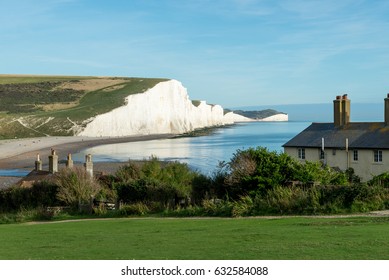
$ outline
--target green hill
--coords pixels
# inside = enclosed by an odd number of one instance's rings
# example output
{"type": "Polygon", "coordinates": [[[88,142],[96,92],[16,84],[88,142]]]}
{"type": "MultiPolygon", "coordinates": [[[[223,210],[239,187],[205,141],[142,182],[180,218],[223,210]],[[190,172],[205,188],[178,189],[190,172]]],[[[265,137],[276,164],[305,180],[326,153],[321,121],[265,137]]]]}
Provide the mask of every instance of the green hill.
{"type": "MultiPolygon", "coordinates": [[[[4,75],[0,75],[0,139],[5,139],[50,136],[66,136],[77,135],[94,117],[108,112],[123,105],[126,97],[132,94],[141,93],[153,87],[158,83],[169,79],[134,78],[122,77],[63,76],[4,75]]],[[[279,113],[273,110],[264,110],[262,111],[235,111],[233,112],[254,119],[261,119],[279,113]]],[[[201,101],[191,101],[194,106],[200,106],[201,101]]]]}
{"type": "Polygon", "coordinates": [[[250,118],[255,119],[262,119],[275,115],[279,114],[283,114],[285,113],[281,112],[271,109],[264,109],[266,110],[249,111],[239,110],[235,110],[234,113],[250,118]]]}
{"type": "Polygon", "coordinates": [[[0,75],[0,139],[35,137],[53,135],[74,135],[78,127],[85,126],[90,118],[110,111],[124,104],[125,97],[131,94],[140,93],[152,88],[158,83],[168,79],[158,79],[115,77],[88,77],[66,76],[38,76],[16,75],[0,75]]]}

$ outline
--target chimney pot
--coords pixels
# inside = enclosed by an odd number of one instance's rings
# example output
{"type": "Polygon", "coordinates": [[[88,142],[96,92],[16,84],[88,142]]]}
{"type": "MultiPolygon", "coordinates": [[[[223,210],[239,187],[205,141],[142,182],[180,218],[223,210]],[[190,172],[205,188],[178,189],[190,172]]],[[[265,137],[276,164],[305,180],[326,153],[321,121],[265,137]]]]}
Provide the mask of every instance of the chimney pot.
{"type": "Polygon", "coordinates": [[[342,99],[342,98],[339,94],[337,97],[336,95],[336,100],[338,100],[342,99]]]}

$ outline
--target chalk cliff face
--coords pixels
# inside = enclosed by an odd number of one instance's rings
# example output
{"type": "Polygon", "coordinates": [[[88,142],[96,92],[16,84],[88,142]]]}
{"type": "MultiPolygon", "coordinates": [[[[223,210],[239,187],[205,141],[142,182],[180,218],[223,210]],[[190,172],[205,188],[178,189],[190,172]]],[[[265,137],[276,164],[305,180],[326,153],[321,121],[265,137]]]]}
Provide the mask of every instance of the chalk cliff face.
{"type": "Polygon", "coordinates": [[[99,115],[92,119],[78,135],[95,137],[98,136],[112,136],[110,137],[137,135],[160,134],[170,133],[175,134],[179,134],[191,131],[198,128],[220,125],[231,124],[238,121],[251,121],[253,120],[230,112],[224,115],[222,106],[216,105],[209,105],[204,101],[199,102],[198,106],[193,105],[188,95],[186,90],[181,83],[175,80],[170,80],[158,84],[154,87],[143,93],[130,95],[125,99],[125,105],[115,109],[107,113],[99,115]]]}
{"type": "Polygon", "coordinates": [[[288,114],[278,114],[271,116],[261,119],[257,120],[258,121],[270,121],[268,122],[277,121],[288,121],[288,114]]]}

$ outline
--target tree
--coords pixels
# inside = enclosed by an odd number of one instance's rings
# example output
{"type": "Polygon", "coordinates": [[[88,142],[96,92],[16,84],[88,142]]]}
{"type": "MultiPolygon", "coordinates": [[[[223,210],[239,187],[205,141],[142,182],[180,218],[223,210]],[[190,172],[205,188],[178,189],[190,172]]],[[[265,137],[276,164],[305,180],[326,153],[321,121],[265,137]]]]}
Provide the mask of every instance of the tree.
{"type": "Polygon", "coordinates": [[[80,205],[85,204],[89,204],[91,200],[98,194],[101,189],[101,187],[98,182],[94,178],[89,176],[83,168],[76,167],[72,169],[66,168],[61,170],[57,175],[56,181],[58,188],[57,198],[61,201],[74,208],[80,207],[80,205]]]}

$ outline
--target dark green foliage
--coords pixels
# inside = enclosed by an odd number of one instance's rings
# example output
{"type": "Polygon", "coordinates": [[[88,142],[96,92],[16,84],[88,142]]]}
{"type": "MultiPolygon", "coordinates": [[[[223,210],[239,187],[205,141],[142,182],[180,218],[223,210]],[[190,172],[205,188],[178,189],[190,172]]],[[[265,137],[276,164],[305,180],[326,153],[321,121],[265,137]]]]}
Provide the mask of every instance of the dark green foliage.
{"type": "Polygon", "coordinates": [[[384,187],[389,188],[389,172],[386,172],[379,175],[373,177],[368,183],[370,185],[376,185],[384,187]]]}
{"type": "Polygon", "coordinates": [[[224,189],[219,189],[217,193],[227,195],[231,198],[235,199],[241,196],[248,195],[264,194],[278,186],[284,186],[294,182],[308,186],[316,184],[320,184],[324,185],[331,184],[335,184],[340,185],[348,183],[347,176],[342,172],[338,172],[327,166],[322,166],[320,162],[307,162],[303,164],[293,159],[288,155],[284,153],[278,153],[274,151],[269,151],[265,148],[261,147],[257,147],[256,149],[252,148],[245,150],[239,150],[235,153],[230,161],[222,167],[217,180],[221,180],[220,176],[224,176],[224,189]]]}
{"type": "Polygon", "coordinates": [[[48,182],[44,181],[35,183],[31,188],[13,187],[9,189],[0,191],[0,211],[5,212],[12,211],[16,211],[22,209],[30,209],[40,207],[52,206],[57,205],[61,205],[60,201],[56,198],[57,191],[57,187],[55,184],[48,182]]]}
{"type": "Polygon", "coordinates": [[[187,203],[192,196],[201,199],[202,194],[206,193],[209,181],[206,177],[193,171],[185,164],[176,162],[162,163],[156,158],[152,157],[151,159],[142,163],[138,163],[132,162],[120,168],[115,175],[116,179],[114,183],[114,187],[117,192],[119,200],[127,203],[144,201],[149,202],[160,202],[166,205],[173,204],[187,203]]]}
{"type": "Polygon", "coordinates": [[[270,152],[265,148],[260,147],[256,148],[250,148],[246,150],[238,150],[227,165],[227,171],[225,183],[226,185],[226,193],[232,198],[236,198],[240,196],[249,194],[252,195],[259,192],[263,193],[270,189],[283,184],[290,180],[294,180],[298,169],[298,164],[290,157],[284,153],[270,152]]]}

